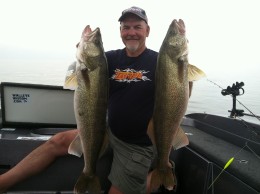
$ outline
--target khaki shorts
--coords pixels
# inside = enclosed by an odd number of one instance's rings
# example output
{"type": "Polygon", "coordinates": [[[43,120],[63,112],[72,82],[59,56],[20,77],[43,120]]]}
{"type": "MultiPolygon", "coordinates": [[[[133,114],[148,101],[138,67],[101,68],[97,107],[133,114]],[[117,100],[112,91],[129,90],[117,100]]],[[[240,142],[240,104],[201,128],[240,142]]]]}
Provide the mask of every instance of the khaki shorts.
{"type": "Polygon", "coordinates": [[[147,177],[151,164],[153,160],[153,146],[148,146],[144,147],[132,144],[125,143],[117,138],[108,130],[110,144],[113,151],[113,160],[111,170],[108,179],[111,181],[112,185],[119,189],[119,190],[125,194],[142,194],[146,193],[146,182],[147,177]]]}

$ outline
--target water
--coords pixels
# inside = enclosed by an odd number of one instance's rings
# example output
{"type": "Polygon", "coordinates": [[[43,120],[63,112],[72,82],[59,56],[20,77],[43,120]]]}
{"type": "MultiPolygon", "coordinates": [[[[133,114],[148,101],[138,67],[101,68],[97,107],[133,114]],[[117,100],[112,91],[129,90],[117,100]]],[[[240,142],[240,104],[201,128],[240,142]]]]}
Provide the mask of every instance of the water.
{"type": "Polygon", "coordinates": [[[7,82],[30,83],[35,84],[56,85],[63,85],[67,68],[70,65],[71,61],[63,59],[52,59],[48,60],[0,60],[0,82],[7,82]]]}
{"type": "MultiPolygon", "coordinates": [[[[227,117],[231,114],[227,111],[232,109],[232,96],[224,96],[221,94],[221,90],[226,88],[236,82],[244,82],[244,86],[245,94],[237,97],[237,109],[242,109],[247,113],[251,112],[256,115],[260,115],[260,102],[259,98],[260,94],[260,79],[256,72],[246,72],[242,74],[233,74],[233,76],[225,76],[229,74],[223,73],[224,74],[217,73],[212,76],[209,73],[208,77],[195,82],[193,88],[192,95],[188,103],[187,114],[192,113],[203,113],[214,114],[227,117]]],[[[27,60],[21,61],[9,60],[1,61],[0,66],[0,82],[11,82],[26,83],[50,85],[55,85],[62,86],[63,84],[67,68],[71,63],[73,61],[66,59],[54,60],[27,60]]],[[[245,116],[241,119],[260,124],[260,121],[253,117],[245,116]]]]}
{"type": "MultiPolygon", "coordinates": [[[[259,97],[260,91],[258,90],[260,81],[259,79],[252,79],[252,77],[248,79],[244,78],[239,79],[221,78],[209,79],[211,78],[205,78],[194,83],[193,92],[188,105],[187,113],[197,113],[195,112],[203,113],[214,114],[226,117],[231,115],[227,110],[232,110],[233,104],[233,99],[231,95],[223,96],[221,93],[222,89],[226,89],[228,85],[232,87],[233,83],[239,82],[239,83],[243,81],[245,85],[243,86],[244,94],[236,97],[237,101],[236,102],[236,108],[244,110],[244,113],[252,114],[256,115],[260,115],[260,104],[259,97]]],[[[240,117],[247,121],[260,124],[260,122],[257,118],[248,116],[240,117]]],[[[243,90],[240,90],[241,95],[243,90]]]]}

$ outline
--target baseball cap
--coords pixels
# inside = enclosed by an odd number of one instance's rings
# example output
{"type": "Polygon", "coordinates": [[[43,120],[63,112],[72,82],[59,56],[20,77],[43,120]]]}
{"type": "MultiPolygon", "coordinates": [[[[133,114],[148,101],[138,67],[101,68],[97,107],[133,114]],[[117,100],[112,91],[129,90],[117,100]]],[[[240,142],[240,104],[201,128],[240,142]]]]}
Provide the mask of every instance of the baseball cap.
{"type": "Polygon", "coordinates": [[[143,20],[147,23],[148,23],[148,20],[145,10],[144,10],[141,8],[134,6],[133,6],[129,8],[124,10],[122,13],[122,14],[118,21],[122,22],[121,21],[127,16],[125,15],[132,14],[133,14],[137,16],[143,20]]]}

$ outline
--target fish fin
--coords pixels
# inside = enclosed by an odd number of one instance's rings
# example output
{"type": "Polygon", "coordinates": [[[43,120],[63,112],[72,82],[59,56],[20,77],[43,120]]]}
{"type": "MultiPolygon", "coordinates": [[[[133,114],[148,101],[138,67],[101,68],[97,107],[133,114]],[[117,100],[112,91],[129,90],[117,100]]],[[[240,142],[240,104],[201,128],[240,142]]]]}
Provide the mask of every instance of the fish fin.
{"type": "Polygon", "coordinates": [[[204,77],[206,77],[206,75],[202,70],[197,67],[193,65],[189,64],[188,67],[188,80],[191,81],[196,81],[204,77]]]}
{"type": "Polygon", "coordinates": [[[77,87],[78,86],[76,73],[76,69],[79,64],[76,61],[72,63],[68,68],[66,75],[64,84],[63,88],[66,89],[75,90],[77,87]]]}
{"type": "Polygon", "coordinates": [[[104,137],[103,143],[99,154],[99,158],[105,153],[107,149],[109,144],[109,140],[108,135],[106,130],[104,137]]]}
{"type": "Polygon", "coordinates": [[[188,145],[189,144],[189,140],[187,136],[181,127],[179,127],[177,133],[174,138],[172,144],[174,150],[176,150],[183,147],[188,145]]]}
{"type": "Polygon", "coordinates": [[[92,193],[94,194],[101,193],[101,189],[100,182],[98,176],[94,175],[90,176],[87,176],[83,173],[82,172],[78,179],[74,187],[74,193],[79,194],[86,193],[84,192],[88,191],[88,193],[92,193]]]}
{"type": "Polygon", "coordinates": [[[79,134],[78,134],[71,143],[68,149],[68,153],[72,155],[74,155],[78,157],[81,157],[83,153],[82,151],[81,140],[79,134]]]}
{"type": "Polygon", "coordinates": [[[150,183],[151,191],[159,190],[157,189],[162,185],[164,185],[165,188],[169,190],[171,190],[177,185],[176,176],[174,176],[173,172],[171,167],[169,167],[165,170],[160,170],[156,168],[151,173],[151,179],[150,183]]]}
{"type": "Polygon", "coordinates": [[[147,133],[151,140],[153,144],[154,145],[155,145],[155,141],[154,130],[153,122],[153,118],[151,119],[150,120],[148,124],[147,133]]]}
{"type": "Polygon", "coordinates": [[[78,84],[77,83],[77,78],[76,74],[72,74],[70,77],[66,77],[66,78],[63,88],[65,89],[74,90],[76,89],[78,84]]]}
{"type": "MultiPolygon", "coordinates": [[[[181,127],[179,127],[177,132],[174,138],[172,143],[173,149],[177,150],[178,149],[188,145],[189,144],[189,140],[187,136],[181,127]]],[[[147,133],[151,140],[153,144],[153,145],[157,145],[156,144],[154,133],[153,119],[152,118],[149,122],[147,130],[147,133]]]]}

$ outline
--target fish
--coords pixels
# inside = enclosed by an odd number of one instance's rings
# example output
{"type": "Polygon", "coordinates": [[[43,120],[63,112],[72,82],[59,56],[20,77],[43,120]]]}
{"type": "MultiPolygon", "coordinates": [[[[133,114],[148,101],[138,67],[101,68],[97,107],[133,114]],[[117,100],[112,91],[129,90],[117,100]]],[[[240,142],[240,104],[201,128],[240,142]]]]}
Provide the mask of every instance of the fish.
{"type": "Polygon", "coordinates": [[[103,45],[100,28],[92,30],[88,24],[82,32],[81,40],[77,46],[76,56],[77,60],[76,65],[76,72],[71,71],[71,76],[76,76],[76,79],[72,77],[67,76],[64,86],[66,88],[75,88],[74,97],[74,110],[78,131],[79,129],[79,134],[71,143],[68,150],[69,154],[75,155],[79,157],[83,154],[84,160],[84,167],[74,187],[74,193],[84,193],[87,191],[92,194],[101,194],[101,188],[100,181],[96,173],[96,165],[99,158],[106,146],[104,146],[106,141],[106,131],[107,127],[106,120],[108,96],[108,67],[103,45]]]}
{"type": "Polygon", "coordinates": [[[172,170],[173,167],[169,160],[169,156],[172,149],[175,150],[190,144],[187,136],[180,126],[183,117],[186,111],[189,97],[189,81],[195,81],[205,76],[205,73],[194,65],[190,65],[188,59],[188,40],[185,34],[185,25],[183,20],[179,19],[178,22],[175,18],[170,25],[160,48],[158,55],[157,64],[155,72],[155,97],[153,114],[148,126],[147,132],[152,141],[155,146],[157,155],[155,165],[155,167],[151,173],[151,178],[150,187],[152,191],[158,189],[161,185],[170,190],[174,189],[177,184],[176,176],[172,170]]]}

